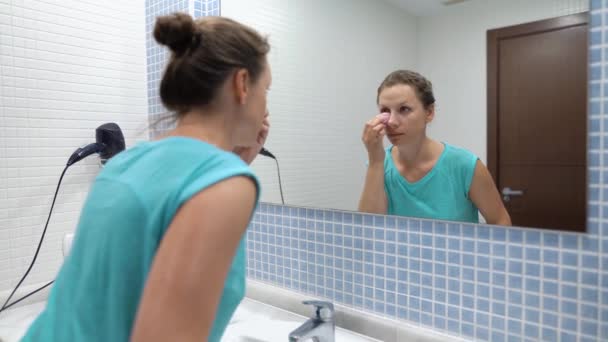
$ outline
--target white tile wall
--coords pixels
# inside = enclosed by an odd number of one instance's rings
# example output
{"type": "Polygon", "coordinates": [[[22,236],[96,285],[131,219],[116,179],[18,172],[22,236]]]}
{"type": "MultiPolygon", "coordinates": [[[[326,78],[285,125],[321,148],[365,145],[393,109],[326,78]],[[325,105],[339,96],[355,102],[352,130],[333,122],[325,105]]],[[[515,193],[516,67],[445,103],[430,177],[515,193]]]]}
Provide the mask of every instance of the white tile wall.
{"type": "MultiPolygon", "coordinates": [[[[60,174],[70,154],[78,147],[95,140],[95,128],[106,122],[115,122],[122,128],[128,147],[138,141],[148,139],[147,128],[144,1],[43,0],[0,0],[0,293],[13,288],[27,268],[36,249],[60,174]]],[[[42,249],[35,266],[25,285],[50,281],[57,272],[61,258],[61,240],[64,234],[74,230],[83,201],[91,181],[99,170],[97,156],[91,156],[70,168],[64,179],[42,249]]]]}

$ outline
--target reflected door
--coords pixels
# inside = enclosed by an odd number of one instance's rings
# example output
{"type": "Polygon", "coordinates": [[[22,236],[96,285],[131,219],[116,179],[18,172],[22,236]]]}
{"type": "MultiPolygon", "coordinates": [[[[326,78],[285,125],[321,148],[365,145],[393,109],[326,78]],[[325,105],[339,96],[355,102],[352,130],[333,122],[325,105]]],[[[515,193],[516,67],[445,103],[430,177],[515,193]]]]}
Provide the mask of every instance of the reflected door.
{"type": "Polygon", "coordinates": [[[586,209],[587,72],[588,38],[587,13],[584,13],[488,31],[488,165],[510,214],[514,225],[565,230],[585,231],[586,209]]]}

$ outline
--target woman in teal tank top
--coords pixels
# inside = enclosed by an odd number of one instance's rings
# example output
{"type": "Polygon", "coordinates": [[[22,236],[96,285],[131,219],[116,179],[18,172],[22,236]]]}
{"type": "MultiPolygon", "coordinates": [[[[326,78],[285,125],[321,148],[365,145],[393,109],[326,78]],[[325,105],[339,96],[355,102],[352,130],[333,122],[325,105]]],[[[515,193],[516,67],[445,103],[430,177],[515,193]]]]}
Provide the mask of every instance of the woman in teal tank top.
{"type": "Polygon", "coordinates": [[[464,149],[434,140],[426,135],[427,125],[434,119],[435,111],[434,107],[435,101],[431,83],[420,74],[407,70],[398,70],[389,74],[378,88],[377,101],[380,113],[366,123],[362,139],[368,152],[368,167],[364,187],[359,204],[359,210],[365,212],[394,215],[477,223],[480,212],[488,224],[510,225],[511,221],[492,178],[486,167],[473,153],[464,149]],[[386,135],[392,146],[385,149],[383,145],[383,139],[386,135]]]}
{"type": "Polygon", "coordinates": [[[176,113],[177,126],[160,139],[138,144],[112,158],[94,181],[83,208],[71,251],[57,277],[44,310],[29,328],[22,341],[66,342],[75,341],[219,341],[233,313],[243,298],[245,290],[245,265],[244,234],[259,199],[259,183],[249,166],[265,141],[269,127],[266,108],[266,94],[272,78],[266,58],[269,46],[266,40],[250,28],[226,18],[205,18],[194,21],[188,14],[175,14],[157,18],[153,36],[159,43],[169,47],[172,53],[160,85],[160,96],[166,108],[176,113]]]}

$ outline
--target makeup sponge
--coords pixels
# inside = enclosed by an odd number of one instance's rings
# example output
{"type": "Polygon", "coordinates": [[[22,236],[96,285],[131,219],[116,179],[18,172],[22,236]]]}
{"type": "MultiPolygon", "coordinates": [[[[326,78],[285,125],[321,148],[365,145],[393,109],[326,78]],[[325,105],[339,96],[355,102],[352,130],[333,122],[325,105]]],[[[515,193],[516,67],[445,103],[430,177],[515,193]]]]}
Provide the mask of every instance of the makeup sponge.
{"type": "Polygon", "coordinates": [[[379,117],[382,123],[387,124],[389,120],[390,116],[390,113],[386,112],[382,112],[384,113],[379,114],[379,117]]]}

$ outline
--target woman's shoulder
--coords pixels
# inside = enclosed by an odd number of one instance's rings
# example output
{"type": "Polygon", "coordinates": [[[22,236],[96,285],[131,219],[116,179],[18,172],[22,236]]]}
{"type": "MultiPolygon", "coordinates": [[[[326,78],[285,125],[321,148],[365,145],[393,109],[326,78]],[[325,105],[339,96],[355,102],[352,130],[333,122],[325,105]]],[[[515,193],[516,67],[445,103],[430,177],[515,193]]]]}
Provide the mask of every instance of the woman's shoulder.
{"type": "Polygon", "coordinates": [[[476,159],[479,157],[469,149],[459,146],[444,142],[443,143],[446,150],[445,152],[448,157],[455,160],[465,161],[469,161],[473,158],[476,159]]]}
{"type": "Polygon", "coordinates": [[[170,166],[173,163],[198,165],[203,164],[207,164],[212,160],[225,165],[227,163],[236,166],[243,167],[247,166],[243,160],[235,154],[231,152],[223,150],[216,146],[201,140],[185,137],[170,137],[149,143],[149,151],[150,157],[159,157],[166,164],[170,166]]]}
{"type": "Polygon", "coordinates": [[[233,172],[254,174],[252,169],[238,156],[231,152],[223,150],[211,144],[195,139],[180,137],[171,137],[158,140],[141,142],[111,158],[104,168],[104,177],[119,178],[129,178],[132,182],[147,181],[151,179],[175,179],[189,176],[198,177],[214,173],[228,173],[233,172]]]}
{"type": "Polygon", "coordinates": [[[470,150],[466,148],[444,142],[445,148],[444,157],[446,166],[450,169],[456,169],[465,171],[466,173],[471,172],[475,167],[479,158],[475,153],[470,150]]]}

